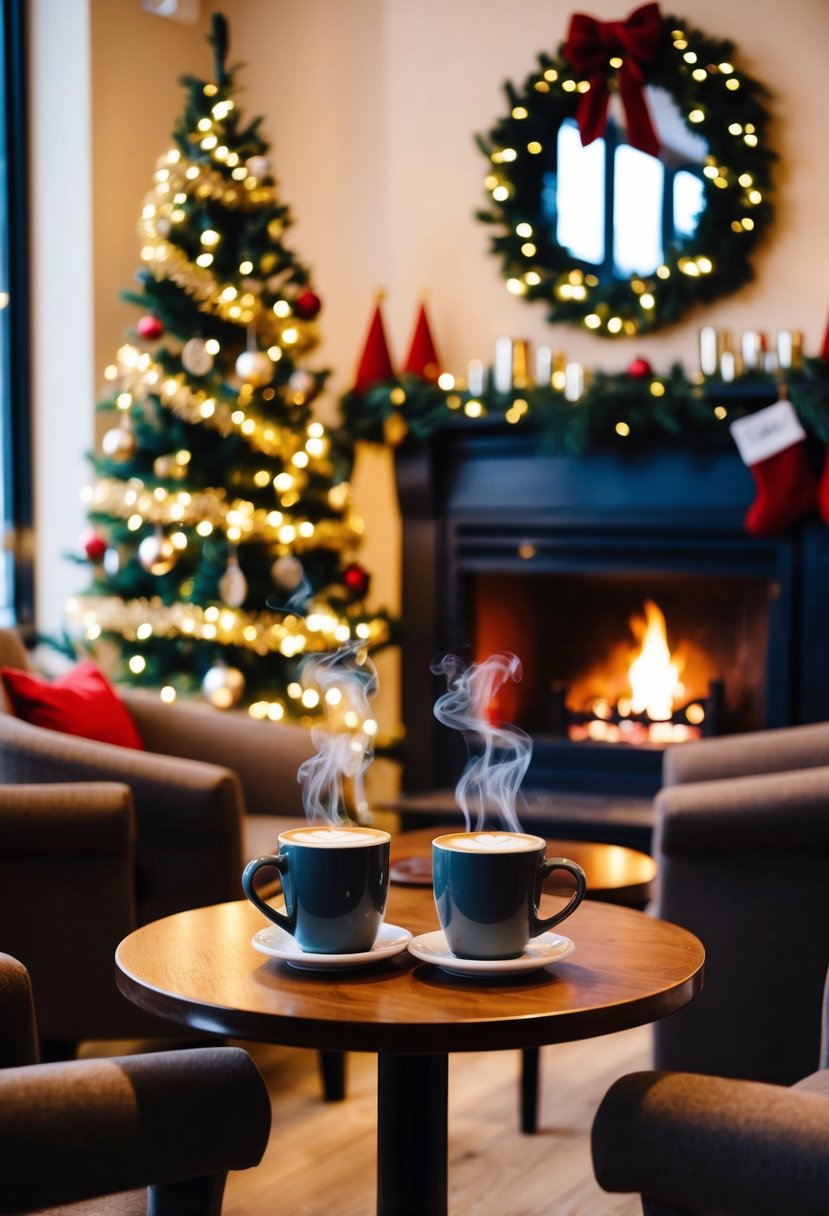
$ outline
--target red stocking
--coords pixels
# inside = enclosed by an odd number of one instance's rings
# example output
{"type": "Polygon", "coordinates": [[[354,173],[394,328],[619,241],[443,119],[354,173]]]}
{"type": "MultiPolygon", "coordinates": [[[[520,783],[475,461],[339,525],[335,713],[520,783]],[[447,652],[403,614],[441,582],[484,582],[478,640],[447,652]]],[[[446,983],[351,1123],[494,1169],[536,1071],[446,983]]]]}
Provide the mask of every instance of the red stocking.
{"type": "MultiPolygon", "coordinates": [[[[772,536],[783,532],[815,507],[818,493],[814,475],[807,456],[804,431],[789,401],[781,400],[773,405],[739,420],[731,425],[731,430],[743,461],[750,467],[757,495],[745,516],[745,529],[753,536],[772,536]]],[[[827,509],[829,509],[829,476],[827,476],[825,494],[827,509]]]]}

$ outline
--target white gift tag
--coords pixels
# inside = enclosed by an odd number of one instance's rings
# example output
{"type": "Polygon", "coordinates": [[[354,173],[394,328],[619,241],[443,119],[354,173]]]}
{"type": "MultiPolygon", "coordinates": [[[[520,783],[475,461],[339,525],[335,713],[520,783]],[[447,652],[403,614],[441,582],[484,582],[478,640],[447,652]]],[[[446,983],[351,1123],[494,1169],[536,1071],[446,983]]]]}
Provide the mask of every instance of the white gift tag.
{"type": "Polygon", "coordinates": [[[776,454],[806,439],[806,434],[790,402],[782,399],[755,413],[739,419],[729,426],[741,457],[746,465],[751,466],[776,454]]]}

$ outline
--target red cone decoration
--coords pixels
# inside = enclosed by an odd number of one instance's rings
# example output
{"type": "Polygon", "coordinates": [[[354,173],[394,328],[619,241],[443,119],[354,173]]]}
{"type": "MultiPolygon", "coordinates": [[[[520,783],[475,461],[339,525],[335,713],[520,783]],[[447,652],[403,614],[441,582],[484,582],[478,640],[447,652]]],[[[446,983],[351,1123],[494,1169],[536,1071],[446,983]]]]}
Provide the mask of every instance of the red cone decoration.
{"type": "Polygon", "coordinates": [[[364,392],[374,384],[393,378],[394,374],[385,334],[380,303],[378,299],[358,368],[353,389],[357,392],[364,392]]]}
{"type": "Polygon", "coordinates": [[[403,369],[410,374],[423,377],[428,380],[436,381],[440,373],[440,364],[428,322],[425,305],[421,304],[409,353],[403,369]]]}

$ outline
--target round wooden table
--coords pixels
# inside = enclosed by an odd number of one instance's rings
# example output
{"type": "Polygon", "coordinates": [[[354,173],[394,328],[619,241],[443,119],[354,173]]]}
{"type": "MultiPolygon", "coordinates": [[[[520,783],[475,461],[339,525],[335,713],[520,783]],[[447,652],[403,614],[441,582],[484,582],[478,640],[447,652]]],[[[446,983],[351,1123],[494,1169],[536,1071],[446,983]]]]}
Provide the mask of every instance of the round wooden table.
{"type": "MultiPolygon", "coordinates": [[[[688,931],[628,908],[584,902],[562,927],[575,943],[574,954],[555,966],[510,979],[461,978],[415,960],[407,951],[370,968],[348,971],[303,971],[254,951],[250,939],[267,922],[244,900],[179,913],[136,929],[116,949],[117,980],[120,990],[140,1007],[191,1027],[240,1038],[335,1051],[370,1051],[378,1054],[378,1131],[377,1216],[446,1216],[448,1052],[520,1049],[601,1035],[653,1021],[687,1004],[701,989],[704,957],[702,944],[688,931]]],[[[392,887],[386,920],[418,934],[438,928],[431,889],[392,887]]],[[[541,908],[546,915],[562,903],[560,897],[544,895],[541,908]]]]}

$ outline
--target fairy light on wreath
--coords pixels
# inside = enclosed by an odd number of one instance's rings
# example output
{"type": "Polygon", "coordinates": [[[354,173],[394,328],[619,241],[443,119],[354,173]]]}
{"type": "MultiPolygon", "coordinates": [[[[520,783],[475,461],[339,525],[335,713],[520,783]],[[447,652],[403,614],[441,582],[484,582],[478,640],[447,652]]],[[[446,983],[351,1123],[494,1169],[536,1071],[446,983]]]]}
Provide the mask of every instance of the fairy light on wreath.
{"type": "Polygon", "coordinates": [[[553,56],[543,54],[520,90],[506,83],[509,113],[477,141],[490,166],[484,182],[490,202],[477,216],[495,230],[490,247],[499,258],[508,291],[521,299],[546,302],[549,320],[574,322],[601,336],[632,336],[672,323],[694,304],[730,294],[752,278],[751,256],[772,218],[771,167],[776,158],[768,142],[764,87],[738,67],[732,42],[710,38],[675,16],[662,17],[655,3],[636,10],[624,21],[603,23],[574,16],[568,37],[553,56]],[[676,238],[652,273],[622,278],[574,257],[555,237],[555,221],[544,206],[555,164],[555,143],[562,124],[569,118],[579,124],[584,144],[605,133],[607,98],[617,92],[625,109],[630,143],[654,155],[657,151],[644,86],[662,89],[675,104],[688,132],[703,138],[708,148],[702,166],[702,209],[693,235],[676,238]]]}

